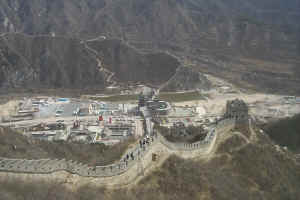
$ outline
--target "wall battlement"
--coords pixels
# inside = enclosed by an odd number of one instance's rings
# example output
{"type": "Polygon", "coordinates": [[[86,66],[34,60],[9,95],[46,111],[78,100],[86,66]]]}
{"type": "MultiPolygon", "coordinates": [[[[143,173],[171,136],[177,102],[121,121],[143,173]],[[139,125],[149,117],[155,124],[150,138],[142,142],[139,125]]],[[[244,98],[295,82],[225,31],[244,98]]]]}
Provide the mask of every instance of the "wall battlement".
{"type": "Polygon", "coordinates": [[[104,166],[98,166],[92,167],[85,164],[74,161],[62,159],[63,160],[53,159],[55,160],[47,159],[33,160],[0,158],[0,172],[24,173],[35,174],[49,174],[60,171],[64,171],[84,177],[110,177],[122,174],[136,164],[139,160],[143,160],[147,153],[155,143],[160,143],[167,147],[171,151],[196,151],[200,153],[204,153],[208,151],[214,144],[215,139],[217,134],[222,134],[222,132],[227,132],[235,126],[235,119],[224,119],[218,123],[215,127],[211,129],[204,140],[194,143],[190,144],[178,143],[172,143],[167,141],[164,137],[159,134],[155,137],[152,137],[149,144],[142,148],[138,144],[132,152],[133,158],[129,158],[128,160],[121,160],[115,164],[104,166]]]}
{"type": "Polygon", "coordinates": [[[236,100],[228,101],[227,102],[226,107],[226,111],[224,115],[224,118],[231,119],[235,119],[237,123],[243,123],[248,122],[249,116],[249,110],[248,106],[244,101],[239,99],[234,99],[236,100]]]}

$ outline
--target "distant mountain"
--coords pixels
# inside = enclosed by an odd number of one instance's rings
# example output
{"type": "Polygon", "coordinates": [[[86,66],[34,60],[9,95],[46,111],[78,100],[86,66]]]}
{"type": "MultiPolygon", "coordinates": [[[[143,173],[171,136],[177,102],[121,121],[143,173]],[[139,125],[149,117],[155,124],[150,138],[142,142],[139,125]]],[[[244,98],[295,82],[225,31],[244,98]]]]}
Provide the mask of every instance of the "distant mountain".
{"type": "Polygon", "coordinates": [[[179,57],[183,63],[191,64],[203,71],[227,79],[239,85],[269,92],[300,93],[299,87],[300,83],[300,0],[294,0],[285,1],[279,0],[250,0],[246,1],[230,0],[104,0],[83,0],[79,1],[67,0],[43,0],[37,1],[15,0],[1,0],[0,5],[0,32],[19,32],[34,35],[42,34],[84,39],[90,39],[98,37],[114,38],[119,39],[143,52],[167,51],[179,57]]]}
{"type": "Polygon", "coordinates": [[[33,37],[21,34],[8,34],[0,38],[0,88],[29,88],[33,89],[50,88],[57,88],[80,89],[89,88],[102,89],[108,86],[121,83],[132,82],[144,82],[149,84],[158,85],[165,82],[171,78],[180,64],[177,59],[165,53],[145,54],[141,54],[131,47],[123,43],[119,40],[112,40],[85,42],[76,39],[60,37],[38,36],[33,37]]]}
{"type": "Polygon", "coordinates": [[[73,88],[86,86],[86,87],[98,84],[103,86],[105,82],[104,75],[97,70],[97,61],[92,57],[91,53],[82,46],[78,40],[59,37],[53,38],[44,36],[40,37],[31,37],[18,34],[19,35],[9,35],[5,36],[0,39],[0,49],[1,47],[0,58],[1,65],[0,72],[0,86],[3,88],[21,88],[25,87],[32,88],[39,87],[50,88],[71,87],[73,88]]]}

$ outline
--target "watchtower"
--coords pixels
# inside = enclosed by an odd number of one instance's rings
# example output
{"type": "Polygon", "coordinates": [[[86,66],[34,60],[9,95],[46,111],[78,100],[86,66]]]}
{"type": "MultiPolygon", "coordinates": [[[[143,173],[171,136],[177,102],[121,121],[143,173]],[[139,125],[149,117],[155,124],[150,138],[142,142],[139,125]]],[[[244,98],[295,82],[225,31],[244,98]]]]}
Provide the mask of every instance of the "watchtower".
{"type": "Polygon", "coordinates": [[[239,99],[234,99],[236,100],[228,101],[227,102],[226,107],[226,111],[224,115],[224,118],[231,118],[237,120],[235,121],[239,123],[243,122],[247,122],[249,118],[249,114],[248,112],[249,110],[247,105],[244,101],[239,99]]]}

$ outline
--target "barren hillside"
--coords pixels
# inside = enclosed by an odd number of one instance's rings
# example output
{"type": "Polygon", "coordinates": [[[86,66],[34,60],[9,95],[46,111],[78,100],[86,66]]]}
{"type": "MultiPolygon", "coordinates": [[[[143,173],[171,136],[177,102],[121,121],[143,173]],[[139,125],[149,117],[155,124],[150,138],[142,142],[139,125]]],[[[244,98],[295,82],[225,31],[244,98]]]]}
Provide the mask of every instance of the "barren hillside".
{"type": "Polygon", "coordinates": [[[0,38],[0,88],[4,89],[11,88],[56,88],[79,89],[89,88],[102,89],[112,84],[115,79],[119,83],[130,82],[144,82],[156,85],[165,82],[173,75],[180,64],[176,58],[165,53],[140,54],[136,49],[129,46],[119,40],[108,40],[102,41],[84,42],[78,39],[62,37],[38,36],[32,36],[21,34],[6,34],[0,38]]]}
{"type": "MultiPolygon", "coordinates": [[[[300,4],[299,0],[284,1],[280,0],[253,0],[245,1],[229,0],[225,1],[215,0],[210,1],[202,0],[102,0],[86,0],[76,1],[68,0],[62,1],[58,0],[54,1],[43,0],[39,1],[13,0],[2,0],[0,4],[0,32],[19,32],[33,35],[42,34],[89,39],[101,36],[120,39],[134,46],[142,52],[168,51],[180,57],[185,63],[190,64],[204,72],[210,73],[229,80],[241,86],[269,92],[275,92],[299,94],[300,76],[299,72],[300,64],[300,26],[298,22],[300,15],[300,4]]],[[[157,70],[153,64],[153,71],[157,70]]],[[[77,57],[75,52],[73,58],[77,57]]]]}

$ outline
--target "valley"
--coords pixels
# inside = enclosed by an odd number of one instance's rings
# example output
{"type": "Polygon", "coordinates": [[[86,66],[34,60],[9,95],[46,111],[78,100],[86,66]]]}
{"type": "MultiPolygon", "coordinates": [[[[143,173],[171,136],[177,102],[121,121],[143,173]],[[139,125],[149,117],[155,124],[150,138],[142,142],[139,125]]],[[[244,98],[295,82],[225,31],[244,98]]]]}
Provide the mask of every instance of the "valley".
{"type": "Polygon", "coordinates": [[[300,92],[300,0],[264,0],[99,0],[0,0],[0,200],[92,200],[96,199],[117,200],[195,200],[226,200],[230,199],[261,200],[299,200],[300,174],[299,134],[300,92]]]}

